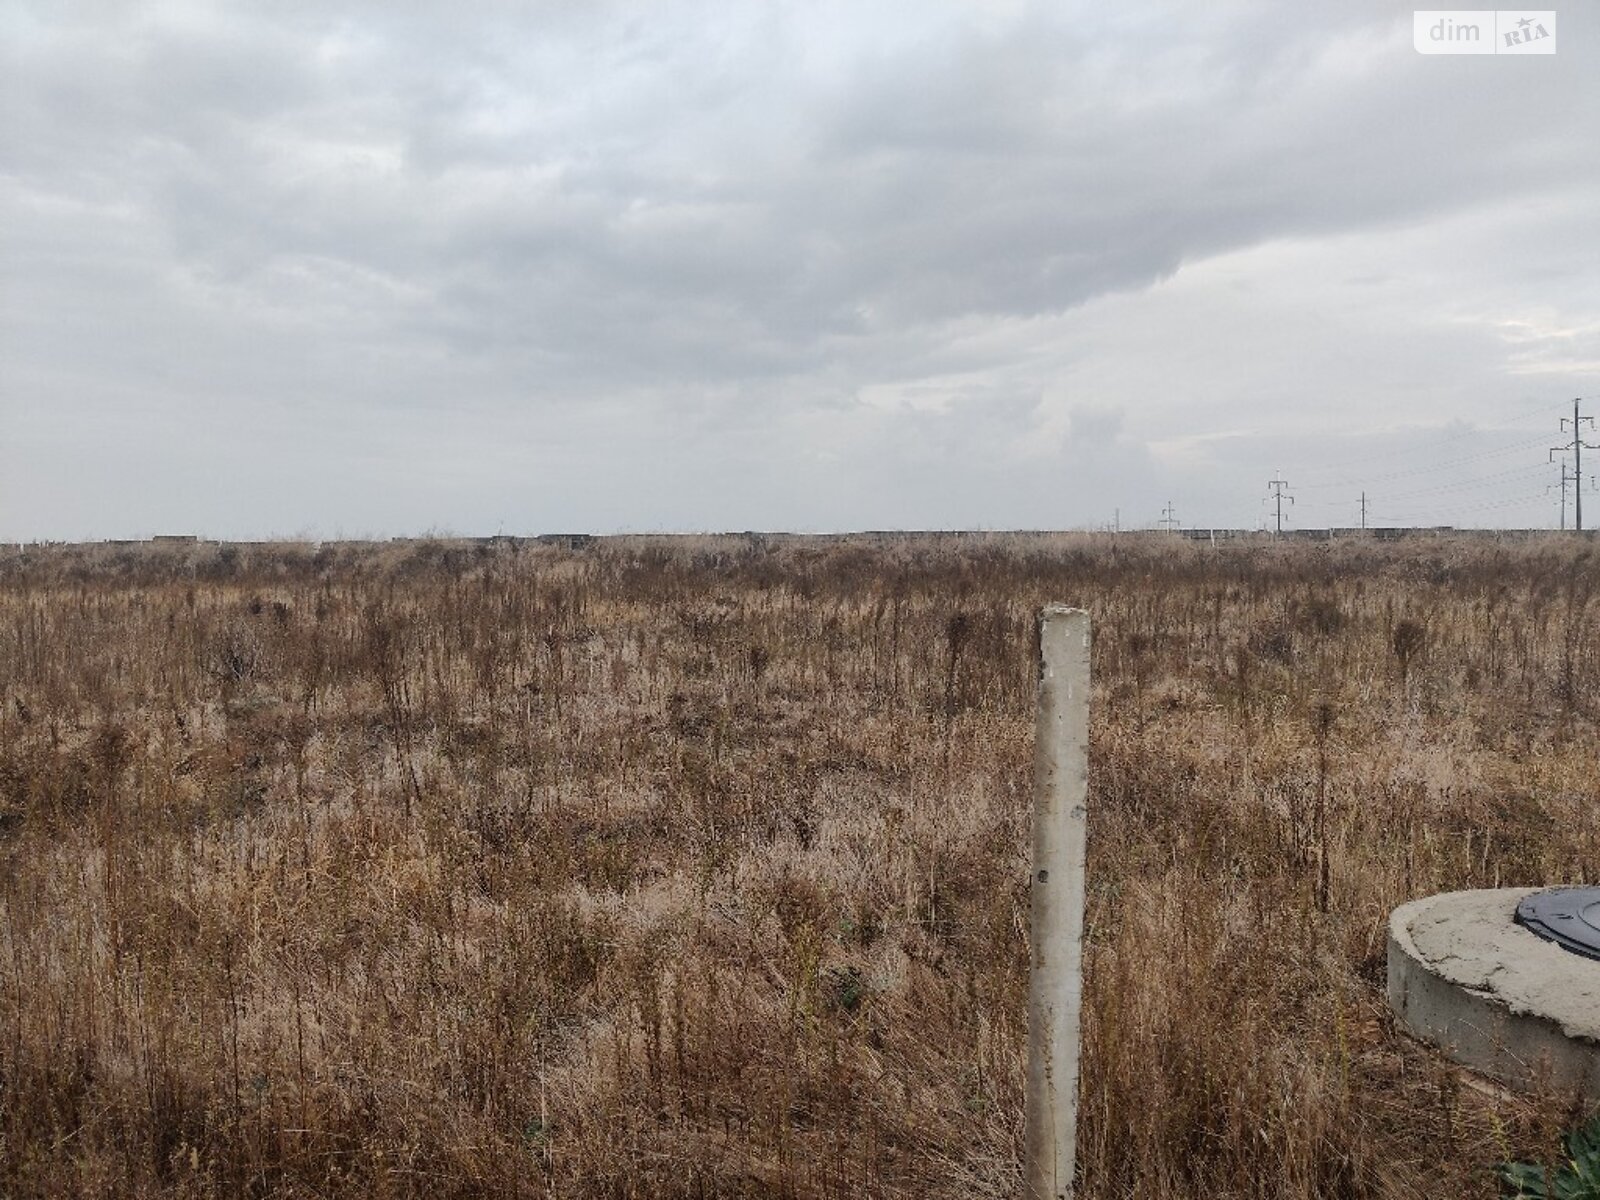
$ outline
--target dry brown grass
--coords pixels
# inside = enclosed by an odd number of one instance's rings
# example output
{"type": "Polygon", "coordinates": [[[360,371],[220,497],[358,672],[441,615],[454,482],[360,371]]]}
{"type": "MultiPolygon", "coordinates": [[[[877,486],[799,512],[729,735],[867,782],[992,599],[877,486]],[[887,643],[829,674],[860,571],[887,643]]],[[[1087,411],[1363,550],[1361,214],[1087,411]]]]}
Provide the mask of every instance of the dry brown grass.
{"type": "Polygon", "coordinates": [[[1034,610],[1048,598],[1084,603],[1096,618],[1091,869],[1081,1153],[1086,1197],[1490,1197],[1495,1160],[1547,1151],[1576,1108],[1570,1096],[1491,1097],[1396,1033],[1382,998],[1384,916],[1402,898],[1452,887],[1593,880],[1598,874],[1595,559],[1582,541],[1198,547],[1167,540],[995,536],[885,540],[615,539],[581,552],[458,545],[37,550],[0,558],[0,1193],[12,1196],[1006,1197],[1018,1190],[1034,610]]]}

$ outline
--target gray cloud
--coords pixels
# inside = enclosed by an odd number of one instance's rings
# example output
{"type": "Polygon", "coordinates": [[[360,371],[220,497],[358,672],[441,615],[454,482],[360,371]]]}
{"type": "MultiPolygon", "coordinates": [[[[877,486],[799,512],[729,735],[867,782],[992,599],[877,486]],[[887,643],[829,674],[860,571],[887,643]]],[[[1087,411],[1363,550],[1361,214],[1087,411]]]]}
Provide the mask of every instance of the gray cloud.
{"type": "MultiPolygon", "coordinates": [[[[1600,297],[1583,263],[1596,244],[1596,36],[1579,11],[1565,14],[1554,59],[1422,58],[1410,49],[1410,13],[1370,0],[1310,7],[1239,0],[1204,6],[849,6],[575,5],[406,6],[16,5],[3,19],[6,118],[0,129],[0,397],[8,431],[0,527],[14,536],[114,535],[182,525],[238,535],[301,530],[1090,524],[1183,490],[1197,519],[1253,523],[1261,480],[1288,455],[1312,482],[1332,440],[1466,419],[1514,446],[1502,405],[1595,391],[1600,297]]],[[[1517,479],[1414,498],[1510,502],[1517,479]]],[[[1550,506],[1506,504],[1509,523],[1546,518],[1550,506]]]]}

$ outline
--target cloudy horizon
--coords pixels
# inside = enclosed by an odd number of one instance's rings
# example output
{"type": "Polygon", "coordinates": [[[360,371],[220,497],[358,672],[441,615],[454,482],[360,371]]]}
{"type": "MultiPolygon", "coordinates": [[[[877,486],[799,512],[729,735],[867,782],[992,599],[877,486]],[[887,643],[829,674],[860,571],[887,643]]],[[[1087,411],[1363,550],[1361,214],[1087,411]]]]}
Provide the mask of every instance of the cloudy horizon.
{"type": "Polygon", "coordinates": [[[1560,469],[1547,458],[1576,396],[1600,416],[1599,40],[1591,10],[1562,9],[1555,56],[1420,56],[1412,46],[1412,10],[1385,3],[888,4],[370,4],[0,3],[0,540],[91,539],[182,532],[229,538],[639,531],[1150,527],[1170,502],[1182,525],[1256,527],[1270,520],[1267,480],[1289,480],[1288,527],[1355,526],[1364,492],[1373,524],[1555,527],[1560,469]]]}

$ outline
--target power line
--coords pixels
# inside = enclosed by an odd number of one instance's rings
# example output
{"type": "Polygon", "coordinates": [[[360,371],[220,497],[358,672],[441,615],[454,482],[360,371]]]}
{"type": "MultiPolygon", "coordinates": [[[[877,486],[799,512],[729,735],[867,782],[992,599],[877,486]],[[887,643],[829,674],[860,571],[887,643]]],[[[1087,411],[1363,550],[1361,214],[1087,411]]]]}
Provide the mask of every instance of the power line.
{"type": "MultiPolygon", "coordinates": [[[[1429,436],[1425,445],[1418,447],[1401,447],[1324,462],[1314,470],[1338,470],[1349,467],[1362,467],[1396,458],[1405,458],[1453,444],[1465,438],[1480,436],[1547,419],[1554,405],[1549,399],[1540,399],[1523,404],[1512,411],[1514,415],[1501,419],[1495,426],[1468,428],[1440,436],[1432,436],[1426,428],[1412,427],[1415,431],[1429,436]]],[[[1398,431],[1389,431],[1391,436],[1398,431]]]]}
{"type": "Polygon", "coordinates": [[[1544,499],[1546,494],[1541,492],[1516,497],[1465,505],[1453,505],[1415,510],[1408,515],[1380,515],[1375,519],[1390,524],[1430,524],[1442,519],[1469,513],[1483,512],[1534,504],[1544,499]]]}
{"type": "MultiPolygon", "coordinates": [[[[1446,516],[1458,513],[1488,511],[1527,503],[1532,497],[1461,504],[1450,502],[1449,497],[1497,485],[1520,483],[1542,469],[1516,466],[1469,477],[1443,480],[1385,494],[1384,506],[1394,501],[1425,501],[1420,506],[1422,514],[1435,510],[1446,516]]],[[[1307,489],[1322,490],[1362,487],[1359,501],[1363,529],[1367,524],[1371,510],[1366,489],[1371,483],[1398,480],[1417,481],[1418,477],[1434,473],[1459,471],[1467,463],[1483,463],[1526,451],[1542,443],[1532,440],[1483,449],[1430,465],[1337,481],[1303,484],[1307,489]]],[[[1570,421],[1571,442],[1547,450],[1551,461],[1558,454],[1572,453],[1574,465],[1570,475],[1563,462],[1562,487],[1562,528],[1565,524],[1566,487],[1574,486],[1575,526],[1581,530],[1581,450],[1600,448],[1582,439],[1582,425],[1586,420],[1591,430],[1596,428],[1595,418],[1581,415],[1582,396],[1574,401],[1572,417],[1560,419],[1560,428],[1566,432],[1570,421]]],[[[1468,429],[1433,441],[1428,448],[1436,452],[1438,448],[1487,431],[1468,429]]],[[[1279,478],[1268,483],[1277,506],[1278,527],[1281,532],[1282,499],[1288,484],[1279,478]]],[[[1518,425],[1539,415],[1527,410],[1504,423],[1518,425]]],[[[1415,452],[1409,449],[1389,452],[1388,458],[1415,452]]],[[[1537,407],[1549,414],[1549,401],[1539,401],[1537,407]]]]}
{"type": "MultiPolygon", "coordinates": [[[[1383,482],[1455,469],[1461,465],[1521,452],[1544,444],[1543,436],[1511,445],[1482,451],[1452,459],[1446,462],[1376,475],[1363,475],[1362,479],[1368,482],[1383,482]]],[[[1356,485],[1357,481],[1348,478],[1330,482],[1299,485],[1302,490],[1319,490],[1344,489],[1356,485]]]]}
{"type": "Polygon", "coordinates": [[[1390,499],[1406,499],[1464,491],[1473,491],[1484,485],[1522,479],[1542,478],[1546,466],[1523,466],[1487,475],[1388,494],[1390,499]]]}

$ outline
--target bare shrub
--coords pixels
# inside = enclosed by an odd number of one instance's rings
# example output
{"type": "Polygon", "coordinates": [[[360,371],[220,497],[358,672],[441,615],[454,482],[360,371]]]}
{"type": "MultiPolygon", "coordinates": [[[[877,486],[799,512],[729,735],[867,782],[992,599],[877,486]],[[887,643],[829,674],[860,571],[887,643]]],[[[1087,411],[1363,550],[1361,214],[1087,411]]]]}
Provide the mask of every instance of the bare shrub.
{"type": "Polygon", "coordinates": [[[1391,638],[1391,648],[1400,668],[1402,680],[1408,679],[1412,662],[1425,647],[1427,639],[1426,628],[1420,623],[1410,619],[1403,619],[1395,625],[1391,638]]]}

